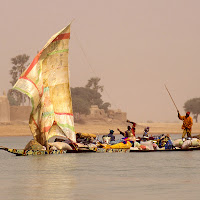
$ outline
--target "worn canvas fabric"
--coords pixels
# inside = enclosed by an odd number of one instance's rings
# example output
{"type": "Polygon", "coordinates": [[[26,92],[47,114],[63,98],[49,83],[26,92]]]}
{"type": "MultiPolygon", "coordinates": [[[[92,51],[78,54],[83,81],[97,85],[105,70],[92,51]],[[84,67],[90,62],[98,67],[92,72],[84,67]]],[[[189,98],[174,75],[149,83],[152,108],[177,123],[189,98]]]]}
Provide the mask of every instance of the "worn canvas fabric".
{"type": "Polygon", "coordinates": [[[72,141],[76,142],[76,139],[74,127],[74,121],[72,109],[72,102],[69,81],[68,58],[69,45],[70,33],[70,25],[69,25],[63,29],[54,35],[53,35],[40,52],[39,52],[30,65],[21,76],[15,85],[14,89],[18,90],[30,97],[32,104],[32,111],[30,116],[29,125],[32,133],[34,137],[40,144],[45,145],[46,140],[56,135],[61,136],[65,136],[72,140],[72,141]]]}

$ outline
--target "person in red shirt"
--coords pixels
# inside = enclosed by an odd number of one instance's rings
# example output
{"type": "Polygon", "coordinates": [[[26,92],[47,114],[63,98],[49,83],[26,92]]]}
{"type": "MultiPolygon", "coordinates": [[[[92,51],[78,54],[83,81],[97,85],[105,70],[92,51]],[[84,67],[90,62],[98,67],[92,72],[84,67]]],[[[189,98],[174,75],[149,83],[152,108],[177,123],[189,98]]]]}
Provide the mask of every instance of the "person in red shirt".
{"type": "Polygon", "coordinates": [[[135,135],[135,131],[136,123],[134,122],[130,122],[132,121],[127,120],[127,122],[132,124],[132,127],[130,126],[127,127],[127,131],[123,132],[118,129],[117,129],[120,133],[121,134],[125,137],[129,138],[131,141],[135,141],[136,140],[135,135]]]}
{"type": "Polygon", "coordinates": [[[134,137],[135,137],[136,123],[134,122],[130,122],[132,121],[127,120],[127,122],[132,124],[131,131],[134,137]]]}

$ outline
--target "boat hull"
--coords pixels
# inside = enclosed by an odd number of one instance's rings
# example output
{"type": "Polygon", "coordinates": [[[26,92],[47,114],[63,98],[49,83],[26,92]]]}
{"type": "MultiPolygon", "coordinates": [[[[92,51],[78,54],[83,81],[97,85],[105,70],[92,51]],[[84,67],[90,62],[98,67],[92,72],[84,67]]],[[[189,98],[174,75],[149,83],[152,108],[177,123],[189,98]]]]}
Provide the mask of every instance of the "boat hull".
{"type": "Polygon", "coordinates": [[[121,152],[126,153],[130,152],[130,149],[111,149],[97,148],[96,152],[99,153],[120,153],[121,152]]]}
{"type": "Polygon", "coordinates": [[[16,155],[17,156],[25,156],[34,155],[32,156],[39,155],[43,155],[58,154],[75,153],[90,153],[94,152],[99,153],[119,153],[121,152],[126,153],[130,152],[130,149],[106,149],[102,148],[92,149],[79,149],[78,151],[74,150],[41,150],[30,150],[18,149],[14,149],[3,147],[0,148],[0,149],[16,155]]]}
{"type": "Polygon", "coordinates": [[[92,149],[85,149],[83,150],[79,149],[78,151],[74,150],[36,150],[31,150],[17,149],[13,149],[4,147],[0,147],[0,149],[16,155],[17,156],[26,156],[33,155],[31,156],[40,155],[46,155],[57,154],[76,153],[90,153],[94,152],[99,153],[130,153],[138,153],[157,152],[164,152],[185,151],[189,151],[200,150],[200,147],[192,147],[188,149],[172,149],[168,150],[162,149],[164,150],[140,150],[122,149],[106,149],[102,148],[92,149]]]}
{"type": "Polygon", "coordinates": [[[191,147],[187,149],[175,148],[177,149],[173,148],[175,149],[166,149],[152,150],[130,150],[130,152],[165,152],[180,151],[189,151],[200,150],[200,147],[191,147]]]}
{"type": "Polygon", "coordinates": [[[32,156],[39,155],[43,155],[58,154],[75,153],[81,153],[92,152],[96,152],[96,151],[88,149],[89,150],[77,150],[79,151],[73,150],[30,150],[18,149],[14,149],[3,147],[0,148],[0,149],[16,155],[17,156],[25,156],[34,155],[32,156]]]}
{"type": "Polygon", "coordinates": [[[14,154],[18,156],[22,156],[35,155],[39,155],[54,154],[62,154],[67,153],[67,151],[61,150],[51,150],[53,151],[49,150],[51,151],[45,150],[31,150],[17,149],[13,149],[4,147],[0,149],[3,150],[4,150],[10,153],[14,154]]]}

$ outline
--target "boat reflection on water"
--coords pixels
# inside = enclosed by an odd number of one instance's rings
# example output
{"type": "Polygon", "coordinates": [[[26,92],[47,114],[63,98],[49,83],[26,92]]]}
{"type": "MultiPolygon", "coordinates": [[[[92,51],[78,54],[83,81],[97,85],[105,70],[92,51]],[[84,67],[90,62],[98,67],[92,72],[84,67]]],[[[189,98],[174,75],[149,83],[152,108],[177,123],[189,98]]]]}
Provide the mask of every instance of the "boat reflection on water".
{"type": "MultiPolygon", "coordinates": [[[[67,156],[59,155],[41,156],[17,157],[13,155],[11,159],[6,158],[0,168],[2,173],[0,177],[0,183],[1,199],[35,199],[33,200],[40,199],[44,200],[46,199],[50,200],[61,199],[72,199],[73,193],[73,188],[76,188],[77,181],[75,176],[72,174],[73,169],[77,168],[77,158],[72,153],[67,156]]],[[[1,152],[5,155],[6,152],[1,152]]]]}
{"type": "Polygon", "coordinates": [[[76,187],[76,180],[71,171],[75,168],[77,164],[76,160],[77,160],[75,156],[72,155],[68,156],[62,157],[62,155],[55,155],[51,156],[36,156],[37,158],[30,159],[30,163],[31,167],[30,171],[32,171],[30,179],[27,182],[28,185],[31,185],[31,191],[28,187],[26,193],[31,196],[32,196],[33,199],[37,199],[37,195],[38,196],[42,199],[60,199],[64,198],[66,199],[70,199],[72,189],[76,187]]]}
{"type": "MultiPolygon", "coordinates": [[[[151,199],[158,200],[162,198],[162,200],[175,199],[199,199],[200,169],[199,151],[179,151],[171,153],[169,152],[145,153],[98,153],[70,154],[31,156],[18,156],[2,151],[0,154],[0,192],[2,200],[53,200],[57,199],[62,200],[93,200],[112,199],[119,200],[129,198],[139,197],[139,199],[151,199]]],[[[7,146],[16,144],[16,137],[2,137],[0,140],[7,146]]],[[[26,144],[27,138],[21,137],[18,139],[21,144],[26,144]]]]}

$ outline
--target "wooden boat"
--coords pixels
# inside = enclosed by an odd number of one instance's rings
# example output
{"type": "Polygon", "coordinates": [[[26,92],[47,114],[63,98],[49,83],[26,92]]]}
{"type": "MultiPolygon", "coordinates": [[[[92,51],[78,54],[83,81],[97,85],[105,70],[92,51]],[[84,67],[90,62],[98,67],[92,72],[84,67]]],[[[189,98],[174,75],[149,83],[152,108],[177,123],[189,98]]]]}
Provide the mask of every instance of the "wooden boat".
{"type": "Polygon", "coordinates": [[[190,147],[187,149],[176,148],[172,149],[168,149],[150,150],[141,150],[123,149],[107,149],[103,148],[91,149],[81,149],[81,148],[77,150],[31,150],[17,149],[13,149],[4,147],[0,147],[0,150],[4,150],[17,156],[28,156],[33,155],[31,156],[40,155],[58,154],[75,153],[140,153],[165,152],[172,152],[189,151],[193,151],[200,150],[200,147],[190,147]]]}
{"type": "MultiPolygon", "coordinates": [[[[74,119],[72,109],[72,103],[69,80],[68,59],[70,33],[70,25],[53,35],[34,59],[30,65],[22,74],[13,88],[27,95],[31,99],[32,105],[32,111],[30,115],[29,125],[34,139],[37,142],[41,145],[46,147],[46,150],[22,149],[15,149],[4,147],[0,147],[0,149],[19,156],[38,155],[60,154],[71,153],[95,152],[99,153],[131,152],[159,152],[164,150],[153,150],[155,151],[145,150],[132,150],[129,148],[94,148],[75,148],[72,150],[59,149],[57,150],[49,149],[48,140],[54,136],[61,136],[71,141],[72,144],[76,144],[76,136],[74,126],[74,119]]],[[[180,149],[174,149],[172,150],[165,150],[166,151],[184,151],[180,149]]],[[[187,150],[199,150],[199,148],[190,148],[187,150]]]]}

